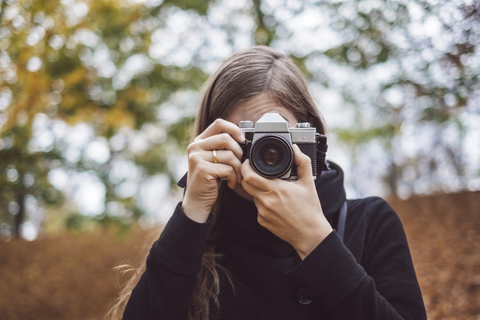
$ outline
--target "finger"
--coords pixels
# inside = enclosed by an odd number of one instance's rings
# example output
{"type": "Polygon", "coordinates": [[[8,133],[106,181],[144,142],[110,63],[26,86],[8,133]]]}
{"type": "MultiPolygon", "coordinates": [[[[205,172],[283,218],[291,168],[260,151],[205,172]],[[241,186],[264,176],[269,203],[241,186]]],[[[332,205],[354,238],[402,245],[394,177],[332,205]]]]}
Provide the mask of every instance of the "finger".
{"type": "Polygon", "coordinates": [[[269,210],[262,202],[262,201],[256,198],[253,199],[253,200],[258,210],[257,220],[260,225],[266,228],[271,231],[270,225],[271,226],[275,226],[275,216],[273,215],[268,214],[269,210]]]}
{"type": "Polygon", "coordinates": [[[265,207],[264,207],[262,202],[258,199],[254,197],[253,201],[258,210],[257,220],[260,225],[264,227],[266,227],[267,221],[265,218],[265,216],[260,213],[265,211],[265,207]]]}
{"type": "Polygon", "coordinates": [[[239,144],[227,133],[223,133],[215,135],[205,138],[205,139],[194,142],[194,144],[204,150],[210,151],[215,150],[231,150],[240,161],[242,159],[243,151],[239,144]]]}
{"type": "Polygon", "coordinates": [[[249,158],[242,164],[241,168],[242,182],[242,186],[247,185],[251,186],[260,191],[266,192],[272,189],[272,183],[270,179],[267,179],[259,175],[254,171],[249,162],[249,158]]]}
{"type": "Polygon", "coordinates": [[[264,191],[262,191],[247,183],[246,183],[244,179],[242,179],[241,184],[244,190],[255,199],[259,200],[258,199],[259,195],[264,191]]]}
{"type": "Polygon", "coordinates": [[[233,139],[240,143],[245,141],[245,138],[242,133],[238,126],[230,122],[223,119],[217,119],[203,132],[195,139],[204,139],[211,136],[217,135],[222,133],[226,133],[232,136],[233,139]]]}
{"type": "MultiPolygon", "coordinates": [[[[241,166],[241,162],[231,150],[216,150],[216,157],[217,163],[221,164],[225,164],[229,165],[233,167],[236,173],[237,177],[237,182],[241,184],[241,174],[240,170],[241,166]]],[[[202,150],[198,156],[202,159],[209,162],[215,163],[213,155],[213,151],[202,150]]]]}
{"type": "Polygon", "coordinates": [[[218,179],[225,180],[227,180],[227,185],[232,189],[234,188],[238,180],[237,174],[233,167],[229,165],[221,163],[216,164],[205,161],[205,168],[204,170],[206,171],[212,176],[218,179]]]}
{"type": "Polygon", "coordinates": [[[298,146],[295,144],[293,145],[294,153],[294,160],[297,166],[297,170],[298,180],[300,180],[308,178],[313,178],[311,159],[306,154],[302,153],[298,146]]]}

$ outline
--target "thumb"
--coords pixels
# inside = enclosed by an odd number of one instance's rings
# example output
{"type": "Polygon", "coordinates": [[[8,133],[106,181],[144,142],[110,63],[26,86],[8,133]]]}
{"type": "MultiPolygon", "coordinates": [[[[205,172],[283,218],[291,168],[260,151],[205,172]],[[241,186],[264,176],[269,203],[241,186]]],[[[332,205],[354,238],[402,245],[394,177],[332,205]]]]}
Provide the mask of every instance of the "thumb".
{"type": "Polygon", "coordinates": [[[295,163],[297,166],[297,170],[298,180],[300,180],[306,178],[313,178],[312,171],[312,166],[310,157],[309,157],[303,153],[301,151],[298,146],[295,144],[293,145],[294,153],[294,159],[295,163]]]}

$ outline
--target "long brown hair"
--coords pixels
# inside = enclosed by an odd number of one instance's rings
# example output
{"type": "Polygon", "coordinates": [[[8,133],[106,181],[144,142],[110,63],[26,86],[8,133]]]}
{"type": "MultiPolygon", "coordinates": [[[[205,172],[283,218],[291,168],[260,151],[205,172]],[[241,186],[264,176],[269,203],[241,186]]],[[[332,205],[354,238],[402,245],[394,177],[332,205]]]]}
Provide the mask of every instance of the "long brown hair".
{"type": "MultiPolygon", "coordinates": [[[[266,95],[280,105],[285,107],[291,111],[299,122],[309,122],[317,128],[317,132],[325,134],[325,127],[321,117],[308,91],[307,83],[299,70],[292,61],[285,55],[265,46],[255,46],[237,53],[225,60],[216,72],[212,75],[206,83],[203,91],[199,110],[195,122],[192,139],[201,133],[218,118],[227,118],[232,111],[240,104],[260,94],[266,95]]],[[[219,255],[215,254],[215,236],[219,227],[216,217],[220,207],[221,191],[212,211],[214,218],[210,227],[206,249],[203,256],[201,270],[198,275],[189,312],[189,320],[207,320],[214,317],[219,308],[218,296],[220,289],[220,272],[227,272],[217,263],[219,255]]],[[[132,277],[127,283],[121,292],[119,297],[107,315],[106,319],[120,319],[132,291],[145,269],[145,258],[142,265],[135,269],[127,266],[116,267],[120,269],[133,271],[132,277]]]]}

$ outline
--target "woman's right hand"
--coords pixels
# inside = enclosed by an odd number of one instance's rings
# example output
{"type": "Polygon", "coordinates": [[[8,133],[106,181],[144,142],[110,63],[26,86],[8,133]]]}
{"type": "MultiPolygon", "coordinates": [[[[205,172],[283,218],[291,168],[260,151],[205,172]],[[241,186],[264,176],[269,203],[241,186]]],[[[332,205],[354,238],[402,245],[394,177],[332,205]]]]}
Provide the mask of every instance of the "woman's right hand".
{"type": "Polygon", "coordinates": [[[233,189],[237,183],[241,184],[242,178],[240,173],[241,161],[243,152],[239,144],[245,140],[238,126],[228,121],[222,119],[218,119],[213,123],[190,144],[187,149],[188,155],[188,171],[186,192],[183,200],[182,207],[186,215],[193,220],[199,222],[204,222],[206,221],[217,198],[222,177],[227,181],[228,186],[233,189]],[[213,150],[216,150],[216,155],[217,163],[214,163],[213,150]]]}

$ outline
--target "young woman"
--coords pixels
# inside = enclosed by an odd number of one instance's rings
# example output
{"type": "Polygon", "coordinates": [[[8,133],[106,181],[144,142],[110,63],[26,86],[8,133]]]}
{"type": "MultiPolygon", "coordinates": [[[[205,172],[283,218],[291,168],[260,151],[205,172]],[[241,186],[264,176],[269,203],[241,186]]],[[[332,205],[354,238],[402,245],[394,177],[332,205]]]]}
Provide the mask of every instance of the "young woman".
{"type": "Polygon", "coordinates": [[[330,171],[319,172],[316,181],[312,175],[311,159],[293,145],[298,180],[266,179],[253,170],[248,160],[241,162],[243,152],[240,144],[246,139],[237,125],[242,120],[256,121],[267,112],[279,113],[292,128],[299,122],[309,122],[323,135],[325,127],[308,91],[306,82],[298,69],[287,56],[265,47],[252,47],[228,58],[209,80],[203,95],[195,126],[195,138],[188,148],[188,176],[183,201],[179,203],[160,237],[152,246],[145,264],[125,289],[112,315],[120,315],[124,308],[123,319],[383,319],[426,319],[426,314],[402,225],[394,210],[381,198],[370,198],[346,201],[341,167],[329,161],[330,171]],[[336,230],[344,203],[348,208],[343,242],[336,230]]]}

